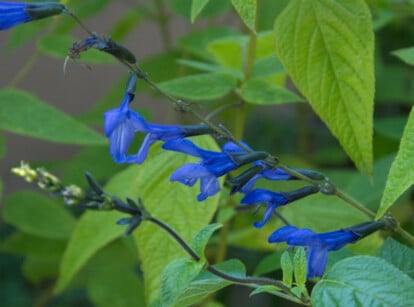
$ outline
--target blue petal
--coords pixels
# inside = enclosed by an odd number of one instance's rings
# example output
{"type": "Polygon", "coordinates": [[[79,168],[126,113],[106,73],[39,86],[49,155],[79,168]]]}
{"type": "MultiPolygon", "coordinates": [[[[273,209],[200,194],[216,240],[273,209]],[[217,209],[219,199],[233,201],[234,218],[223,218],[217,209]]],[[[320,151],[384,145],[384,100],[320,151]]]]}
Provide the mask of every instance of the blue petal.
{"type": "Polygon", "coordinates": [[[326,267],[328,256],[328,250],[325,248],[311,247],[307,249],[307,254],[308,268],[307,277],[308,279],[316,277],[320,277],[323,276],[326,267]]]}
{"type": "Polygon", "coordinates": [[[282,242],[286,242],[291,235],[297,231],[298,231],[298,228],[293,226],[285,226],[280,228],[275,231],[269,236],[268,241],[270,243],[282,242]]]}
{"type": "Polygon", "coordinates": [[[358,240],[361,237],[350,231],[343,230],[339,230],[333,232],[323,233],[319,235],[321,240],[325,243],[329,250],[337,250],[349,243],[352,243],[358,240]]]}
{"type": "Polygon", "coordinates": [[[210,176],[205,176],[201,177],[200,182],[200,193],[197,198],[198,201],[202,201],[206,199],[207,197],[212,196],[216,194],[220,191],[220,187],[219,183],[217,179],[214,175],[208,175],[210,176]]]}
{"type": "Polygon", "coordinates": [[[301,246],[318,246],[323,245],[323,242],[320,238],[319,234],[316,233],[309,229],[303,228],[305,229],[299,229],[294,233],[291,234],[287,240],[288,245],[301,246]]]}
{"type": "MultiPolygon", "coordinates": [[[[222,150],[225,152],[241,152],[246,151],[233,142],[227,142],[222,146],[222,150]]],[[[247,148],[251,150],[253,149],[246,143],[242,141],[238,141],[247,148]]]]}
{"type": "Polygon", "coordinates": [[[171,181],[176,181],[183,182],[183,180],[197,179],[202,177],[205,176],[210,176],[211,174],[205,167],[199,164],[186,164],[179,168],[171,175],[170,180],[171,181]]]}
{"type": "Polygon", "coordinates": [[[283,194],[274,192],[268,190],[262,189],[256,189],[246,194],[246,195],[241,201],[241,203],[250,204],[261,203],[266,202],[270,202],[276,207],[286,204],[288,200],[283,194]]]}
{"type": "Polygon", "coordinates": [[[197,157],[201,157],[200,152],[200,150],[195,144],[188,140],[184,139],[177,139],[175,140],[171,140],[163,144],[162,147],[163,149],[168,150],[180,152],[191,155],[197,157]]]}
{"type": "Polygon", "coordinates": [[[265,169],[260,172],[260,173],[264,179],[271,180],[288,180],[293,178],[293,176],[281,169],[277,168],[278,169],[265,169]]]}
{"type": "Polygon", "coordinates": [[[5,30],[10,28],[16,25],[27,22],[33,20],[25,11],[26,3],[19,2],[15,3],[9,2],[0,2],[0,30],[5,30]]]}

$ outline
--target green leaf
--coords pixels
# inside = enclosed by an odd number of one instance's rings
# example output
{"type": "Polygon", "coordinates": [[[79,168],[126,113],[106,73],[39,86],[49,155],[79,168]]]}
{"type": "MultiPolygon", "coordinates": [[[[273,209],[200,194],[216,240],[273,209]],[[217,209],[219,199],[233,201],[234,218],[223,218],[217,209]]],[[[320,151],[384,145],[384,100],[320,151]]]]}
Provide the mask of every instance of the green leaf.
{"type": "Polygon", "coordinates": [[[408,47],[410,48],[405,48],[396,50],[391,53],[393,55],[399,58],[400,59],[404,62],[410,65],[414,65],[414,47],[408,47]]]}
{"type": "MultiPolygon", "coordinates": [[[[158,148],[154,147],[150,156],[142,166],[131,166],[127,170],[116,175],[108,186],[108,191],[122,198],[129,197],[136,200],[138,196],[142,198],[145,208],[154,216],[170,226],[187,242],[191,240],[199,229],[207,225],[210,221],[217,207],[219,196],[210,197],[202,203],[196,202],[196,197],[199,192],[198,184],[191,188],[177,182],[171,183],[168,178],[176,169],[184,164],[195,161],[194,158],[167,151],[162,151],[158,148]]],[[[141,263],[141,267],[144,273],[144,281],[146,292],[147,305],[153,304],[160,295],[161,279],[161,274],[163,270],[171,261],[188,256],[178,244],[162,229],[152,223],[143,222],[133,234],[137,244],[141,263]],[[154,249],[154,241],[158,247],[163,247],[154,249]]],[[[191,139],[201,147],[208,150],[219,150],[212,137],[203,136],[191,139]]]]}
{"type": "Polygon", "coordinates": [[[276,50],[287,71],[300,91],[305,95],[316,112],[327,125],[360,171],[371,175],[373,162],[372,151],[373,114],[374,82],[374,39],[369,8],[363,0],[341,1],[322,0],[316,1],[299,0],[289,2],[288,6],[278,17],[275,24],[274,33],[276,37],[276,50]]]}
{"type": "MultiPolygon", "coordinates": [[[[224,12],[228,9],[229,5],[229,1],[217,0],[209,0],[205,6],[200,13],[201,17],[214,17],[224,12]]],[[[191,20],[193,3],[188,0],[170,0],[166,2],[176,14],[180,15],[191,20]]]]}
{"type": "Polygon", "coordinates": [[[178,43],[179,47],[185,51],[190,53],[203,59],[209,60],[213,59],[212,55],[207,51],[207,47],[209,43],[217,39],[222,38],[229,36],[236,35],[236,33],[234,29],[226,27],[208,27],[207,29],[200,31],[193,32],[186,36],[179,38],[178,43]]]}
{"type": "Polygon", "coordinates": [[[103,145],[107,144],[106,138],[92,130],[83,124],[77,121],[53,107],[39,100],[30,94],[17,90],[10,89],[0,90],[0,102],[2,106],[0,109],[0,129],[24,135],[40,138],[45,140],[68,144],[91,145],[103,145]]]}
{"type": "Polygon", "coordinates": [[[264,293],[268,293],[274,295],[279,295],[280,291],[280,290],[278,287],[270,285],[264,285],[266,286],[261,286],[252,291],[249,295],[249,297],[251,297],[258,294],[264,293]]]}
{"type": "Polygon", "coordinates": [[[312,293],[312,302],[314,307],[325,306],[409,306],[414,306],[414,294],[412,290],[414,286],[414,281],[400,271],[392,265],[382,259],[370,256],[358,256],[345,259],[337,263],[315,286],[312,293]]]}
{"type": "Polygon", "coordinates": [[[388,238],[380,249],[377,253],[377,257],[384,259],[396,267],[409,276],[414,280],[414,250],[398,242],[391,238],[388,238]]]}
{"type": "Polygon", "coordinates": [[[55,293],[60,293],[67,287],[72,279],[94,254],[103,247],[115,239],[121,236],[125,229],[116,224],[117,220],[126,215],[118,212],[85,212],[79,220],[76,227],[73,232],[66,249],[60,266],[60,274],[55,289],[55,293]]]}
{"type": "Polygon", "coordinates": [[[185,65],[189,67],[208,72],[221,73],[229,74],[233,76],[238,79],[242,79],[244,78],[244,74],[240,71],[235,69],[224,67],[216,64],[197,61],[189,60],[178,60],[178,63],[185,65]]]}
{"type": "Polygon", "coordinates": [[[204,258],[204,251],[207,244],[209,240],[215,231],[223,226],[224,225],[220,224],[214,223],[216,224],[212,224],[208,225],[202,229],[198,232],[196,234],[193,238],[190,245],[191,247],[196,253],[198,255],[202,258],[204,258]]]}
{"type": "Polygon", "coordinates": [[[279,86],[275,86],[268,82],[264,80],[260,79],[251,79],[243,84],[240,90],[240,96],[246,101],[253,104],[264,105],[271,105],[294,102],[301,102],[304,100],[285,88],[279,86]]]}
{"type": "Polygon", "coordinates": [[[232,0],[231,2],[239,15],[245,24],[252,32],[256,32],[256,24],[255,26],[256,21],[257,1],[255,0],[232,0]]]}
{"type": "Polygon", "coordinates": [[[186,99],[199,101],[216,99],[221,98],[230,92],[236,85],[236,80],[232,75],[213,73],[202,74],[192,75],[164,82],[159,84],[160,88],[169,94],[175,96],[186,99]]]}
{"type": "Polygon", "coordinates": [[[209,43],[207,49],[214,57],[215,61],[217,61],[221,66],[239,71],[243,71],[244,52],[248,39],[246,36],[239,35],[235,35],[215,40],[209,43]]]}
{"type": "Polygon", "coordinates": [[[61,256],[66,246],[67,241],[63,240],[49,239],[26,234],[19,232],[15,232],[2,241],[0,245],[0,251],[7,252],[30,257],[41,258],[45,259],[48,258],[53,258],[55,259],[61,256]]]}
{"type": "Polygon", "coordinates": [[[23,26],[15,27],[9,30],[8,31],[8,37],[6,47],[6,53],[10,53],[18,48],[22,46],[29,41],[36,38],[42,30],[43,30],[50,24],[50,20],[46,19],[44,20],[39,20],[35,22],[31,22],[29,26],[23,26]]]}
{"type": "MultiPolygon", "coordinates": [[[[223,279],[207,271],[205,271],[200,273],[188,287],[184,291],[179,299],[176,304],[178,306],[188,306],[193,305],[201,301],[207,297],[211,294],[216,292],[221,289],[231,284],[231,282],[223,279]]],[[[213,266],[215,268],[229,275],[240,278],[244,278],[246,276],[245,269],[244,265],[239,260],[231,259],[213,266]]]]}
{"type": "Polygon", "coordinates": [[[307,270],[307,261],[305,249],[302,247],[300,247],[295,249],[295,253],[293,259],[293,265],[295,280],[298,287],[304,287],[306,282],[307,270]]]}
{"type": "MultiPolygon", "coordinates": [[[[37,45],[40,52],[48,56],[55,58],[61,59],[65,59],[68,53],[68,49],[72,46],[73,43],[79,41],[75,37],[67,36],[60,34],[55,35],[49,35],[42,38],[37,41],[37,45]]],[[[104,52],[99,51],[96,49],[92,48],[88,50],[81,53],[81,57],[79,61],[81,62],[93,64],[111,64],[116,63],[116,60],[110,55],[104,52]]]]}
{"type": "Polygon", "coordinates": [[[22,191],[11,195],[7,198],[5,207],[3,213],[4,220],[8,223],[14,226],[23,232],[32,235],[52,239],[64,239],[70,236],[75,225],[75,220],[67,210],[58,202],[53,201],[49,197],[30,191],[22,191]]]}
{"type": "Polygon", "coordinates": [[[412,166],[414,165],[414,106],[411,110],[400,144],[399,150],[395,159],[391,166],[380,206],[375,219],[377,219],[383,216],[386,212],[394,203],[414,182],[414,170],[412,166]]]}
{"type": "Polygon", "coordinates": [[[254,276],[258,276],[270,273],[271,272],[275,271],[281,268],[281,254],[280,252],[276,252],[271,254],[270,254],[262,259],[256,267],[253,274],[254,276]]]}
{"type": "Polygon", "coordinates": [[[191,282],[199,273],[202,268],[203,263],[195,262],[189,259],[177,259],[170,263],[164,270],[161,277],[162,281],[161,286],[161,306],[180,306],[182,305],[175,304],[180,296],[187,288],[191,282]]]}
{"type": "Polygon", "coordinates": [[[192,0],[191,13],[191,21],[193,24],[195,20],[208,3],[211,0],[192,0]]]}
{"type": "Polygon", "coordinates": [[[25,259],[25,260],[22,266],[22,272],[26,279],[32,283],[37,284],[44,280],[48,280],[53,279],[57,276],[59,272],[58,268],[59,268],[59,258],[47,258],[29,257],[25,259]]]}
{"type": "MultiPolygon", "coordinates": [[[[289,287],[293,286],[292,285],[293,279],[293,265],[291,257],[289,252],[288,251],[284,251],[281,256],[280,259],[281,266],[283,274],[283,283],[289,287]]],[[[296,274],[296,269],[295,272],[296,274]]]]}
{"type": "Polygon", "coordinates": [[[253,68],[252,74],[252,78],[258,78],[270,76],[284,72],[284,69],[282,64],[279,59],[275,55],[271,55],[260,59],[256,61],[255,62],[253,68]]]}
{"type": "Polygon", "coordinates": [[[136,9],[128,9],[118,20],[113,26],[110,32],[110,37],[114,40],[119,42],[123,39],[135,29],[137,25],[142,19],[142,13],[140,10],[136,9]]]}

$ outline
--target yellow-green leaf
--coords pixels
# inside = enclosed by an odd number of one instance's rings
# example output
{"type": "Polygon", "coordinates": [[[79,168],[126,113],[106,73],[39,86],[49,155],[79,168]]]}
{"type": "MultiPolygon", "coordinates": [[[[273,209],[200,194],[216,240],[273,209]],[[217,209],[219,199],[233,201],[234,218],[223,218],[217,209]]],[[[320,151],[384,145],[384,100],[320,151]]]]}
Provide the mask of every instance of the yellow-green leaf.
{"type": "Polygon", "coordinates": [[[237,12],[247,27],[253,32],[257,31],[256,30],[255,24],[256,22],[257,0],[232,0],[232,3],[237,12]]]}
{"type": "Polygon", "coordinates": [[[297,0],[291,2],[279,16],[276,21],[274,31],[276,42],[276,51],[289,74],[298,88],[306,97],[316,112],[326,124],[339,141],[358,169],[367,174],[371,174],[373,160],[372,151],[373,113],[374,81],[374,37],[369,9],[364,0],[337,1],[327,0],[297,0]]]}
{"type": "Polygon", "coordinates": [[[414,106],[410,113],[409,118],[404,130],[397,156],[391,166],[385,188],[380,207],[377,213],[377,219],[383,216],[385,213],[393,204],[414,182],[414,167],[413,169],[414,161],[414,106]]]}
{"type": "Polygon", "coordinates": [[[209,0],[192,0],[191,13],[191,21],[193,24],[195,20],[205,7],[208,4],[209,0]]]}

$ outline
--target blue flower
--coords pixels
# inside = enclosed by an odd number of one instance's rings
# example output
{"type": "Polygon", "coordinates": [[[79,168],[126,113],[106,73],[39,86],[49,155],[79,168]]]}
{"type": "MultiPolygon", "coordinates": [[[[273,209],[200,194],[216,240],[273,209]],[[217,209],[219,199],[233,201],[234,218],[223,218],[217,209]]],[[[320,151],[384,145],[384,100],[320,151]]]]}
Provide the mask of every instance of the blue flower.
{"type": "Polygon", "coordinates": [[[387,227],[382,220],[375,222],[368,222],[356,225],[352,227],[324,233],[316,233],[309,229],[299,229],[293,226],[285,226],[272,233],[268,239],[269,243],[284,242],[292,246],[301,246],[305,247],[307,255],[308,269],[307,276],[308,278],[321,277],[324,273],[327,264],[328,252],[337,250],[345,246],[346,244],[353,243],[362,238],[380,229],[386,229],[387,227]]]}
{"type": "Polygon", "coordinates": [[[150,146],[157,141],[168,141],[195,135],[204,134],[210,132],[210,128],[204,125],[186,126],[182,126],[155,124],[146,122],[144,118],[138,113],[130,109],[129,106],[134,97],[136,79],[138,78],[133,74],[128,82],[127,89],[124,98],[119,107],[108,111],[104,114],[105,124],[105,135],[110,139],[110,152],[116,163],[136,163],[141,164],[146,158],[148,154],[150,146]],[[133,140],[136,132],[147,133],[137,154],[127,154],[133,140]]]}
{"type": "Polygon", "coordinates": [[[66,10],[65,6],[59,3],[55,2],[36,2],[32,3],[16,2],[10,2],[0,1],[0,30],[5,30],[10,28],[16,25],[34,20],[40,19],[59,14],[66,10]]]}
{"type": "Polygon", "coordinates": [[[189,186],[193,186],[200,178],[200,193],[197,197],[197,201],[203,201],[208,197],[216,194],[220,191],[220,186],[217,178],[226,174],[230,171],[236,169],[239,165],[234,161],[230,155],[224,152],[215,152],[201,149],[189,140],[181,139],[180,139],[164,143],[162,147],[165,149],[185,153],[197,157],[201,159],[199,163],[192,163],[184,165],[175,171],[171,176],[170,181],[176,181],[189,186]]]}
{"type": "Polygon", "coordinates": [[[287,204],[296,200],[307,196],[314,193],[318,192],[318,188],[312,186],[308,186],[294,191],[282,193],[273,192],[268,190],[262,189],[255,189],[246,194],[244,198],[241,201],[242,204],[248,204],[250,205],[258,203],[266,203],[266,208],[264,216],[262,222],[255,222],[254,225],[256,228],[260,228],[265,225],[272,215],[276,208],[287,204]]]}

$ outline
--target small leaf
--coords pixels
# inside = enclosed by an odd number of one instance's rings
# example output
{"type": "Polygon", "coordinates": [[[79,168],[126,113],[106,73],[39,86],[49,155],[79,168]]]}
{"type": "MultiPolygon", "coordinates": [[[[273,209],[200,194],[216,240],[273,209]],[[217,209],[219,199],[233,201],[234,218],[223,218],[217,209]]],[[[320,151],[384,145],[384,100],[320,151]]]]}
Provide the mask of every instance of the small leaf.
{"type": "Polygon", "coordinates": [[[191,247],[196,253],[198,255],[202,258],[204,258],[204,251],[207,244],[210,238],[216,230],[222,227],[224,225],[215,223],[216,224],[212,224],[208,225],[202,229],[198,232],[196,234],[193,238],[190,245],[191,247]]]}
{"type": "Polygon", "coordinates": [[[22,191],[11,195],[7,198],[3,214],[4,219],[7,223],[11,224],[23,232],[32,235],[44,238],[53,239],[64,239],[70,236],[75,225],[75,220],[67,210],[63,206],[61,203],[53,201],[48,197],[34,192],[26,191],[22,191]]]}
{"type": "MultiPolygon", "coordinates": [[[[207,271],[203,271],[193,281],[185,290],[177,302],[176,306],[188,306],[193,305],[201,301],[207,297],[211,294],[216,292],[221,289],[233,283],[223,279],[207,271]]],[[[245,269],[244,265],[238,260],[233,259],[214,265],[213,267],[229,275],[240,278],[244,278],[246,276],[245,269]]]]}
{"type": "Polygon", "coordinates": [[[107,144],[106,138],[92,130],[83,124],[77,121],[53,107],[39,100],[32,95],[19,90],[7,89],[0,91],[0,102],[2,106],[0,109],[0,129],[23,135],[35,137],[42,139],[61,143],[85,145],[103,145],[107,144]]]}
{"type": "Polygon", "coordinates": [[[406,63],[410,65],[414,65],[414,47],[408,47],[410,48],[405,48],[396,50],[391,53],[406,63]]]}
{"type": "Polygon", "coordinates": [[[256,32],[256,24],[255,26],[256,21],[257,1],[258,0],[232,0],[232,3],[234,7],[245,24],[252,32],[256,32]]]}
{"type": "Polygon", "coordinates": [[[317,283],[312,292],[312,303],[314,307],[326,306],[414,306],[414,294],[412,290],[414,287],[414,281],[392,265],[382,259],[370,256],[356,256],[340,261],[317,283]]]}
{"type": "Polygon", "coordinates": [[[280,290],[278,287],[270,285],[265,285],[267,286],[261,286],[257,288],[249,294],[249,297],[251,297],[255,295],[263,293],[267,293],[275,295],[279,295],[277,294],[281,291],[280,290]]]}
{"type": "Polygon", "coordinates": [[[193,260],[185,259],[177,259],[171,263],[166,267],[162,273],[161,280],[161,302],[162,306],[174,306],[180,296],[190,284],[192,280],[196,277],[202,268],[203,263],[194,262],[193,260]]]}
{"type": "Polygon", "coordinates": [[[93,255],[99,250],[110,242],[119,237],[124,233],[125,229],[117,225],[116,221],[126,215],[118,212],[85,212],[79,220],[75,229],[70,239],[64,254],[60,267],[60,275],[56,284],[55,293],[60,293],[67,287],[72,279],[93,255]]]}
{"type": "Polygon", "coordinates": [[[327,125],[359,170],[366,174],[372,174],[373,154],[372,146],[373,120],[374,82],[374,35],[372,29],[372,21],[370,11],[365,1],[361,0],[342,1],[321,0],[317,1],[297,0],[290,2],[283,12],[277,18],[274,30],[277,54],[297,87],[308,100],[316,112],[327,125]]]}
{"type": "Polygon", "coordinates": [[[244,74],[240,71],[235,69],[224,67],[216,64],[204,62],[189,60],[179,60],[178,63],[185,65],[189,67],[208,72],[221,73],[229,74],[233,76],[238,79],[242,79],[244,78],[244,74]]]}
{"type": "Polygon", "coordinates": [[[380,249],[377,253],[377,257],[384,259],[396,267],[409,276],[414,280],[414,250],[398,242],[391,238],[388,238],[380,249]]]}
{"type": "Polygon", "coordinates": [[[213,55],[216,62],[218,62],[221,66],[242,72],[243,70],[244,51],[248,41],[248,37],[241,35],[235,35],[233,36],[225,37],[220,39],[216,39],[208,44],[207,49],[209,53],[213,55]]]}
{"type": "Polygon", "coordinates": [[[283,274],[283,283],[289,287],[293,286],[292,285],[293,279],[293,265],[291,257],[288,251],[284,251],[281,256],[280,261],[283,274]]]}
{"type": "Polygon", "coordinates": [[[253,79],[258,78],[260,78],[270,76],[284,72],[284,69],[282,64],[278,58],[274,55],[272,55],[260,59],[256,61],[255,62],[253,68],[252,77],[253,79]]]}
{"type": "Polygon", "coordinates": [[[164,82],[159,84],[160,87],[169,94],[186,99],[201,101],[199,100],[211,100],[221,98],[230,92],[236,85],[236,80],[233,76],[225,74],[209,73],[205,74],[201,74],[188,76],[164,82]]]}
{"type": "Polygon", "coordinates": [[[26,279],[32,283],[37,284],[44,280],[53,279],[57,276],[59,272],[58,267],[59,269],[59,258],[47,258],[33,257],[29,257],[25,259],[25,260],[22,266],[22,272],[26,279]]]}
{"type": "Polygon", "coordinates": [[[307,262],[306,253],[303,247],[299,247],[295,249],[295,253],[293,259],[293,264],[295,280],[298,287],[300,288],[305,286],[307,273],[307,262]]]}
{"type": "Polygon", "coordinates": [[[303,99],[283,87],[275,86],[270,83],[260,79],[252,79],[244,83],[240,91],[240,96],[246,101],[253,104],[264,105],[272,105],[293,102],[302,102],[303,99]]]}
{"type": "Polygon", "coordinates": [[[208,3],[211,0],[192,0],[191,13],[191,21],[193,24],[195,20],[208,3]]]}
{"type": "Polygon", "coordinates": [[[399,150],[395,159],[391,166],[380,206],[375,219],[380,219],[394,203],[414,182],[414,167],[413,169],[414,162],[414,106],[411,110],[400,144],[399,150]]]}

